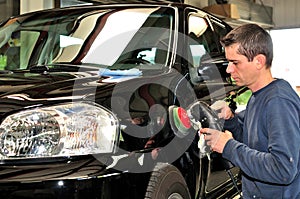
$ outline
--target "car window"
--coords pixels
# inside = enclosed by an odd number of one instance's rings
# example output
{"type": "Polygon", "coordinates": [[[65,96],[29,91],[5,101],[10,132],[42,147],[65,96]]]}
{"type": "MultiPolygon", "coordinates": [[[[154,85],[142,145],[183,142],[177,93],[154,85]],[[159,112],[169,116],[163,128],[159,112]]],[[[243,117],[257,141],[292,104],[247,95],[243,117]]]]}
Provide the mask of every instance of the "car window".
{"type": "Polygon", "coordinates": [[[189,74],[191,79],[191,83],[195,85],[202,83],[212,82],[214,83],[227,82],[229,75],[226,71],[226,67],[228,63],[225,57],[224,50],[221,46],[220,42],[220,38],[224,36],[230,31],[230,27],[217,20],[206,15],[201,15],[200,13],[192,12],[188,17],[188,32],[187,48],[189,64],[189,74]]]}
{"type": "Polygon", "coordinates": [[[189,37],[190,37],[194,40],[195,40],[198,45],[202,45],[205,49],[207,53],[217,53],[218,51],[218,46],[216,42],[214,33],[206,19],[196,15],[191,14],[193,15],[190,15],[188,20],[189,26],[188,24],[189,32],[189,37]]]}
{"type": "Polygon", "coordinates": [[[208,25],[205,20],[205,19],[192,15],[189,18],[188,35],[188,39],[189,51],[191,52],[192,60],[191,59],[193,67],[198,67],[200,62],[200,58],[205,54],[209,52],[209,49],[207,43],[203,40],[205,40],[205,38],[203,34],[208,29],[208,25]]]}
{"type": "Polygon", "coordinates": [[[224,52],[224,50],[221,46],[219,42],[230,30],[229,27],[222,23],[218,21],[213,19],[212,17],[211,20],[210,18],[211,22],[211,23],[213,27],[216,37],[218,43],[221,49],[221,52],[224,52]]]}
{"type": "Polygon", "coordinates": [[[7,39],[2,41],[2,45],[0,49],[0,55],[2,59],[0,65],[0,69],[3,70],[22,69],[27,68],[30,56],[40,35],[40,32],[32,31],[15,31],[7,39]],[[20,41],[21,36],[23,38],[27,38],[26,40],[20,41]],[[22,41],[22,46],[21,44],[22,41]]]}
{"type": "Polygon", "coordinates": [[[155,58],[157,54],[157,47],[152,47],[154,48],[150,48],[145,50],[140,51],[137,55],[138,60],[139,59],[143,59],[147,61],[152,64],[155,64],[156,63],[156,59],[155,58]]]}
{"type": "Polygon", "coordinates": [[[210,56],[215,54],[219,54],[219,49],[215,39],[214,33],[209,24],[206,18],[204,18],[195,14],[191,14],[188,18],[188,50],[190,55],[189,58],[189,72],[191,77],[191,81],[195,84],[208,80],[212,80],[212,77],[206,75],[212,75],[211,68],[206,65],[201,68],[203,60],[207,60],[210,56]]]}
{"type": "Polygon", "coordinates": [[[172,49],[173,43],[174,15],[176,14],[172,8],[152,6],[147,8],[111,9],[96,10],[89,12],[85,11],[67,12],[64,16],[52,15],[46,15],[37,16],[33,19],[24,17],[9,20],[0,30],[0,69],[22,69],[37,65],[45,65],[61,63],[69,63],[78,65],[82,64],[103,67],[113,66],[116,68],[125,66],[132,67],[144,65],[151,69],[154,64],[158,63],[164,66],[168,63],[172,49]]]}

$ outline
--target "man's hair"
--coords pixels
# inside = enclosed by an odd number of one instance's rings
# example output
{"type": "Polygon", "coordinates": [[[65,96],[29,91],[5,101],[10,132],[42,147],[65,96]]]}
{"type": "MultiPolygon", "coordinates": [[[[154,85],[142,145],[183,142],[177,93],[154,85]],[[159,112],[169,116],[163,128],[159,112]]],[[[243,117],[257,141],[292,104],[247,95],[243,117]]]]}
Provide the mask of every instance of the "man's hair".
{"type": "Polygon", "coordinates": [[[272,40],[268,32],[259,26],[255,24],[245,24],[234,29],[228,33],[225,37],[221,39],[221,42],[222,46],[227,47],[233,44],[239,44],[238,53],[247,57],[249,61],[253,61],[253,59],[256,55],[261,54],[265,55],[266,57],[266,64],[267,68],[270,68],[272,64],[273,56],[273,45],[272,40]]]}

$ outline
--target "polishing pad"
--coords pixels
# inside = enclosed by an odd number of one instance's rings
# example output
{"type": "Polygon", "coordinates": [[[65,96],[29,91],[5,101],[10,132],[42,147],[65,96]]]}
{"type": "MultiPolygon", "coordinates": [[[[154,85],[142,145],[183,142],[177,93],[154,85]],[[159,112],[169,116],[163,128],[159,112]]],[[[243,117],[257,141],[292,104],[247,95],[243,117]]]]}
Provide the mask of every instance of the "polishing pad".
{"type": "Polygon", "coordinates": [[[179,107],[173,109],[173,114],[174,122],[176,126],[179,130],[184,132],[188,131],[191,127],[191,125],[189,117],[187,116],[187,112],[183,108],[179,107]]]}
{"type": "Polygon", "coordinates": [[[183,137],[187,135],[192,127],[190,119],[187,114],[186,110],[180,107],[174,106],[170,107],[169,108],[169,113],[171,126],[175,134],[179,137],[183,137]]]}

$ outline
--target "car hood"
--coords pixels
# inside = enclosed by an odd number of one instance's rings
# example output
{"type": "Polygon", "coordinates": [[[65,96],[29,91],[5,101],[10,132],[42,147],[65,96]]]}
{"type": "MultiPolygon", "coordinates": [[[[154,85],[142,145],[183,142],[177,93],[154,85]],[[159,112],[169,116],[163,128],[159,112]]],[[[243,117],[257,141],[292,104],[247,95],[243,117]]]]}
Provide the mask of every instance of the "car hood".
{"type": "Polygon", "coordinates": [[[110,109],[111,109],[111,97],[118,84],[117,90],[127,94],[128,89],[144,84],[148,81],[155,82],[155,79],[166,79],[166,81],[172,80],[179,73],[163,73],[159,71],[154,74],[138,73],[122,74],[106,73],[100,73],[98,68],[80,68],[72,69],[65,67],[69,70],[59,71],[52,70],[46,71],[37,71],[33,72],[28,70],[21,71],[7,72],[1,71],[0,76],[0,116],[2,120],[13,112],[19,111],[28,108],[43,106],[56,105],[60,103],[76,101],[91,101],[110,109]]]}
{"type": "Polygon", "coordinates": [[[108,95],[116,83],[112,81],[101,81],[109,77],[102,77],[98,75],[97,71],[81,72],[59,72],[37,73],[33,73],[26,71],[23,72],[19,72],[0,74],[0,114],[3,115],[9,114],[11,111],[15,111],[29,107],[56,104],[62,102],[71,101],[77,99],[85,99],[94,89],[94,94],[97,87],[97,91],[105,90],[106,94],[104,95],[108,95]]]}

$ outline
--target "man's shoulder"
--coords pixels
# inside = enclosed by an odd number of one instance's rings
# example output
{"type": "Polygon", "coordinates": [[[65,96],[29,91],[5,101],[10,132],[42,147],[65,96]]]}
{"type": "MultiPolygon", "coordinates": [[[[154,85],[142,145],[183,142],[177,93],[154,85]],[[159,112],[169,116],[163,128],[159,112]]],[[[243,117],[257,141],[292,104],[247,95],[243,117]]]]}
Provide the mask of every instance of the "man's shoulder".
{"type": "Polygon", "coordinates": [[[292,87],[290,84],[290,83],[283,79],[276,79],[270,84],[267,90],[267,92],[272,92],[270,93],[274,95],[269,95],[272,96],[291,97],[299,97],[296,92],[292,87]]]}
{"type": "MultiPolygon", "coordinates": [[[[279,99],[280,102],[283,102],[285,99],[288,103],[288,101],[297,106],[300,107],[300,100],[299,96],[289,83],[286,80],[282,79],[278,79],[276,80],[275,80],[273,85],[271,85],[269,89],[266,91],[265,95],[268,101],[275,101],[271,99],[279,99]]],[[[274,100],[277,101],[279,100],[274,100]]]]}
{"type": "Polygon", "coordinates": [[[255,94],[254,94],[257,101],[259,99],[260,102],[266,105],[266,103],[270,103],[274,102],[281,103],[284,101],[289,101],[296,105],[300,106],[300,100],[299,96],[289,83],[286,80],[282,79],[277,79],[264,88],[259,92],[255,94]]]}

